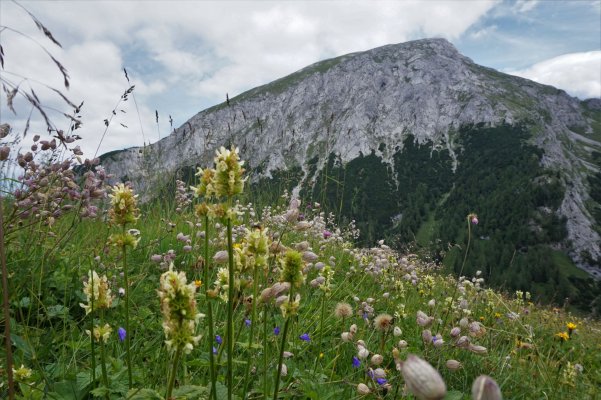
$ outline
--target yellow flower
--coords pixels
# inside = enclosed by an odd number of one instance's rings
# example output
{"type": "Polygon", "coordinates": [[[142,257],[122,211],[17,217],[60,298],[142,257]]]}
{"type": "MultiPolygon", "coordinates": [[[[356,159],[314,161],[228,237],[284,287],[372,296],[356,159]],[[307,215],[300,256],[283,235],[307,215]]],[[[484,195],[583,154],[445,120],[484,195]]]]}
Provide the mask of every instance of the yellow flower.
{"type": "Polygon", "coordinates": [[[195,280],[194,283],[197,288],[200,288],[202,284],[202,280],[198,279],[199,280],[195,280]]]}
{"type": "Polygon", "coordinates": [[[559,332],[554,335],[560,339],[560,340],[565,342],[565,341],[569,340],[569,336],[567,332],[559,332]]]}
{"type": "Polygon", "coordinates": [[[324,357],[324,353],[322,351],[319,355],[319,358],[323,358],[324,357]]]}
{"type": "Polygon", "coordinates": [[[494,314],[495,319],[497,319],[501,318],[501,314],[497,312],[497,313],[494,314]]]}
{"type": "Polygon", "coordinates": [[[16,369],[13,368],[13,373],[16,381],[24,381],[31,377],[32,373],[32,370],[26,367],[22,364],[20,368],[16,369]]]}
{"type": "Polygon", "coordinates": [[[566,326],[568,330],[570,333],[577,328],[577,325],[575,323],[571,322],[570,322],[566,324],[566,326]]]}

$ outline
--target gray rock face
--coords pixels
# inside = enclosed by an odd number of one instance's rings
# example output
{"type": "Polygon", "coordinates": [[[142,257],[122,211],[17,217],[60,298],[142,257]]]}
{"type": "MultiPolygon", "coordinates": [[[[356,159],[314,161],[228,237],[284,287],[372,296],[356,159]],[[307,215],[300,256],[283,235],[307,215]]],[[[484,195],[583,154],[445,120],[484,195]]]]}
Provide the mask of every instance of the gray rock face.
{"type": "Polygon", "coordinates": [[[480,66],[461,54],[445,39],[429,39],[382,47],[364,52],[350,54],[317,63],[286,77],[244,93],[230,100],[229,106],[224,103],[200,112],[166,138],[144,148],[131,148],[102,157],[107,172],[131,181],[144,198],[148,198],[163,178],[185,166],[210,165],[216,148],[229,143],[240,146],[242,157],[258,175],[269,176],[274,171],[300,165],[305,174],[304,179],[310,179],[307,162],[317,156],[318,171],[324,164],[329,153],[336,153],[344,163],[375,150],[378,156],[390,162],[392,156],[410,133],[418,143],[433,142],[436,148],[447,149],[457,163],[457,147],[453,141],[455,132],[463,125],[483,123],[489,127],[501,124],[528,123],[537,133],[532,140],[544,151],[543,163],[545,167],[562,170],[568,184],[560,212],[568,218],[567,228],[573,258],[582,265],[581,252],[586,250],[595,260],[601,257],[600,238],[586,204],[591,201],[585,175],[599,170],[589,159],[591,151],[601,151],[600,132],[593,129],[593,120],[585,111],[595,112],[596,100],[582,102],[557,89],[480,66]]]}

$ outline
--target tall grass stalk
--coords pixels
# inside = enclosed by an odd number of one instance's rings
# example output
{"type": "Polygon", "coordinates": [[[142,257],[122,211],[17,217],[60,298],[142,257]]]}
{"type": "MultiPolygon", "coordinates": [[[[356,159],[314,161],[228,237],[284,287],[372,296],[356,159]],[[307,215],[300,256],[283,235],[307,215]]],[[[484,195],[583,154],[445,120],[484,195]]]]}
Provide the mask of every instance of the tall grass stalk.
{"type": "Polygon", "coordinates": [[[212,304],[208,294],[209,282],[209,218],[207,214],[204,219],[205,228],[204,247],[204,269],[203,273],[204,283],[204,291],[207,310],[208,338],[207,342],[210,366],[211,394],[211,398],[217,400],[216,389],[216,376],[214,356],[212,349],[214,337],[213,324],[213,315],[212,304]]]}
{"type": "MultiPolygon", "coordinates": [[[[109,387],[108,376],[106,366],[106,357],[105,344],[104,340],[102,336],[100,336],[100,342],[99,340],[100,345],[101,367],[102,374],[103,384],[105,388],[105,400],[109,400],[109,387]]],[[[100,315],[100,322],[99,327],[103,327],[104,321],[104,312],[105,311],[101,310],[100,315]]],[[[94,332],[92,330],[92,337],[94,336],[94,332]]]]}
{"type": "Polygon", "coordinates": [[[235,282],[232,235],[232,221],[228,216],[227,221],[228,258],[229,259],[228,268],[228,298],[227,321],[227,376],[228,400],[232,400],[233,382],[233,313],[234,291],[235,282]]]}
{"type": "Polygon", "coordinates": [[[3,311],[4,323],[4,337],[6,353],[6,370],[8,381],[8,391],[9,399],[13,400],[15,395],[14,392],[13,367],[12,346],[11,342],[10,323],[9,295],[8,290],[8,272],[6,262],[4,244],[4,220],[3,216],[4,208],[4,198],[0,195],[0,259],[2,270],[3,311]]]}
{"type": "Polygon", "coordinates": [[[250,321],[251,321],[250,327],[250,331],[248,341],[248,364],[247,362],[244,378],[245,385],[244,386],[243,400],[245,400],[248,392],[249,386],[249,376],[251,360],[252,360],[251,353],[251,348],[253,340],[254,334],[254,327],[256,323],[255,319],[256,315],[256,306],[258,287],[258,268],[255,264],[253,274],[253,289],[251,315],[250,321]]]}
{"type": "MultiPolygon", "coordinates": [[[[277,400],[278,393],[281,374],[282,369],[283,357],[285,349],[286,339],[290,323],[291,317],[289,314],[286,318],[282,335],[282,339],[279,353],[277,370],[275,378],[275,384],[273,400],[277,400]]],[[[295,283],[291,282],[289,294],[289,301],[291,304],[294,300],[294,284],[295,283]]]]}
{"type": "Polygon", "coordinates": [[[451,310],[456,297],[459,284],[459,279],[462,275],[466,262],[470,247],[471,241],[471,230],[472,214],[469,214],[466,218],[467,223],[468,235],[468,241],[464,255],[463,261],[458,276],[458,280],[454,286],[453,292],[451,297],[451,301],[447,309],[446,308],[445,316],[443,320],[442,326],[438,325],[440,326],[439,332],[442,332],[446,329],[447,319],[451,310]]]}
{"type": "MultiPolygon", "coordinates": [[[[126,354],[128,370],[128,388],[131,390],[133,386],[132,371],[133,366],[131,359],[131,337],[132,333],[130,329],[129,306],[129,285],[127,259],[127,252],[125,244],[122,248],[123,267],[124,279],[124,289],[125,311],[125,325],[126,335],[125,340],[126,350],[126,354]]],[[[123,226],[123,230],[125,233],[125,226],[123,226]]]]}

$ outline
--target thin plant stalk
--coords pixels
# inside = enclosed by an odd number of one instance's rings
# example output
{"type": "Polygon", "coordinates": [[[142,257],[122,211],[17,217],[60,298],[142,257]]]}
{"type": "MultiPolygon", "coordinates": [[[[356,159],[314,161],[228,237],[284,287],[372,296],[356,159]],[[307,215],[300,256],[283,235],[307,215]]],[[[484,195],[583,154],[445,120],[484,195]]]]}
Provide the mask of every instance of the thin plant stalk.
{"type": "Polygon", "coordinates": [[[175,354],[172,366],[172,369],[169,378],[168,385],[166,393],[166,397],[165,397],[167,400],[171,398],[171,396],[173,389],[178,365],[182,350],[181,347],[178,347],[175,354]]]}
{"type": "MultiPolygon", "coordinates": [[[[458,278],[462,276],[463,270],[465,266],[471,242],[471,224],[470,215],[468,215],[467,219],[468,237],[468,241],[462,264],[459,273],[458,278]]],[[[457,293],[458,286],[460,285],[458,281],[454,288],[451,298],[451,302],[449,306],[446,310],[445,315],[442,326],[440,330],[441,332],[445,329],[450,310],[451,309],[457,293]]]]}
{"type": "Polygon", "coordinates": [[[228,299],[227,322],[227,376],[228,400],[232,400],[233,384],[233,312],[234,290],[235,281],[234,274],[233,246],[232,239],[232,223],[231,218],[227,218],[227,225],[228,251],[229,264],[228,267],[229,274],[228,285],[228,299]]]}
{"type": "Polygon", "coordinates": [[[268,344],[267,340],[268,330],[268,319],[267,306],[266,302],[263,306],[263,398],[266,399],[267,397],[268,387],[267,383],[268,371],[267,344],[268,344]]]}
{"type": "MultiPolygon", "coordinates": [[[[126,336],[125,340],[126,350],[126,354],[128,369],[128,388],[132,389],[133,385],[132,372],[133,365],[131,359],[131,333],[129,321],[129,284],[127,264],[127,253],[126,246],[123,246],[122,249],[123,264],[124,282],[124,287],[125,291],[124,295],[125,301],[125,324],[126,336]]],[[[125,225],[123,228],[125,232],[125,225]]]]}
{"type": "Polygon", "coordinates": [[[209,217],[206,215],[204,220],[205,226],[204,249],[204,287],[205,299],[207,307],[208,340],[208,348],[210,367],[211,391],[211,398],[217,400],[216,389],[216,376],[214,356],[212,349],[214,335],[213,326],[213,313],[211,300],[209,298],[208,294],[209,272],[209,217]]]}
{"type": "MultiPolygon", "coordinates": [[[[95,348],[94,337],[93,333],[94,325],[94,300],[93,289],[92,291],[92,296],[90,296],[91,317],[90,324],[91,324],[90,331],[92,334],[90,335],[91,343],[91,354],[92,360],[91,358],[92,369],[91,374],[92,372],[92,387],[95,388],[96,376],[96,369],[95,348]]],[[[94,274],[90,274],[91,278],[91,287],[94,288],[94,274]]]]}
{"type": "Polygon", "coordinates": [[[8,395],[10,400],[14,400],[15,396],[14,388],[13,367],[12,346],[10,337],[10,313],[9,304],[8,281],[8,272],[6,262],[4,244],[4,237],[3,204],[4,200],[2,196],[0,196],[0,259],[2,270],[3,311],[4,323],[4,333],[6,356],[6,370],[8,381],[8,395]]]}
{"type": "MultiPolygon", "coordinates": [[[[106,356],[104,339],[101,337],[99,342],[100,344],[101,366],[102,376],[104,386],[106,390],[105,397],[108,400],[109,400],[109,396],[108,391],[109,387],[108,380],[108,376],[106,368],[106,356]]],[[[99,327],[103,326],[104,320],[104,313],[105,312],[101,311],[101,318],[99,327]]],[[[94,332],[92,330],[92,337],[94,336],[94,332]]]]}
{"type": "MultiPolygon", "coordinates": [[[[277,400],[283,360],[284,350],[285,350],[286,338],[291,318],[290,315],[288,315],[285,322],[284,329],[282,335],[282,339],[278,361],[277,373],[275,379],[275,386],[273,399],[277,400]]],[[[294,298],[294,285],[295,284],[291,283],[289,295],[289,302],[292,302],[294,298]]]]}
{"type": "Polygon", "coordinates": [[[246,366],[245,376],[244,380],[245,384],[244,389],[243,400],[245,400],[248,392],[249,386],[249,378],[251,355],[251,347],[253,339],[254,333],[255,320],[256,312],[256,304],[258,288],[257,266],[255,266],[253,273],[253,292],[251,314],[251,319],[250,330],[248,342],[248,362],[246,366]]]}

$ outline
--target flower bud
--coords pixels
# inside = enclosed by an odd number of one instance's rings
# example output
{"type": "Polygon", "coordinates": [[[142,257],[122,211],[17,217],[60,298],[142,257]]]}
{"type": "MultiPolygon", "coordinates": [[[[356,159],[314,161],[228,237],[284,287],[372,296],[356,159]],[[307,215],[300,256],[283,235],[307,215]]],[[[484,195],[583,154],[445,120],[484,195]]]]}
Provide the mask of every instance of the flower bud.
{"type": "Polygon", "coordinates": [[[457,340],[456,345],[457,347],[466,348],[469,346],[469,338],[466,336],[462,336],[457,340]]]}
{"type": "Polygon", "coordinates": [[[446,366],[449,370],[454,371],[455,371],[461,368],[462,366],[462,365],[459,361],[451,359],[446,362],[446,366]]]}
{"type": "Polygon", "coordinates": [[[400,340],[398,343],[398,347],[402,349],[404,349],[408,347],[408,343],[404,340],[400,340]]]}
{"type": "Polygon", "coordinates": [[[350,342],[352,339],[352,334],[349,332],[344,332],[341,334],[341,338],[343,342],[350,342]]]}
{"type": "Polygon", "coordinates": [[[378,366],[376,365],[380,365],[383,361],[383,356],[379,354],[376,354],[372,356],[371,361],[372,364],[378,366]]]}
{"type": "Polygon", "coordinates": [[[214,262],[218,264],[222,264],[228,262],[229,258],[228,252],[224,250],[220,250],[222,251],[218,251],[213,257],[214,262]]]}
{"type": "Polygon", "coordinates": [[[467,349],[476,354],[480,354],[482,355],[487,354],[487,348],[482,346],[470,344],[467,349]]]}
{"type": "Polygon", "coordinates": [[[401,370],[407,386],[407,389],[420,400],[440,400],[444,398],[446,394],[446,386],[440,374],[427,362],[414,355],[411,354],[402,365],[401,370]]]}
{"type": "Polygon", "coordinates": [[[366,395],[370,393],[370,390],[367,385],[361,383],[357,385],[357,392],[361,395],[366,395]]]}
{"type": "Polygon", "coordinates": [[[402,330],[397,326],[395,326],[393,330],[393,334],[395,337],[399,337],[402,333],[402,330]]]}
{"type": "Polygon", "coordinates": [[[472,386],[472,400],[502,400],[502,395],[499,387],[495,380],[490,377],[485,375],[480,375],[474,382],[472,386]]]}
{"type": "Polygon", "coordinates": [[[281,367],[281,371],[280,375],[283,377],[287,376],[288,373],[286,364],[282,364],[281,367]]]}
{"type": "Polygon", "coordinates": [[[355,334],[356,334],[358,328],[356,324],[352,324],[349,329],[350,333],[354,335],[355,334]]]}
{"type": "Polygon", "coordinates": [[[455,327],[451,329],[450,336],[454,338],[456,338],[460,335],[461,331],[460,328],[456,327],[455,327]]]}
{"type": "Polygon", "coordinates": [[[358,353],[358,358],[361,359],[366,359],[369,355],[369,351],[364,347],[360,347],[358,353]]]}
{"type": "Polygon", "coordinates": [[[424,330],[422,333],[422,339],[424,343],[428,344],[432,343],[432,340],[433,336],[430,330],[424,330]]]}

